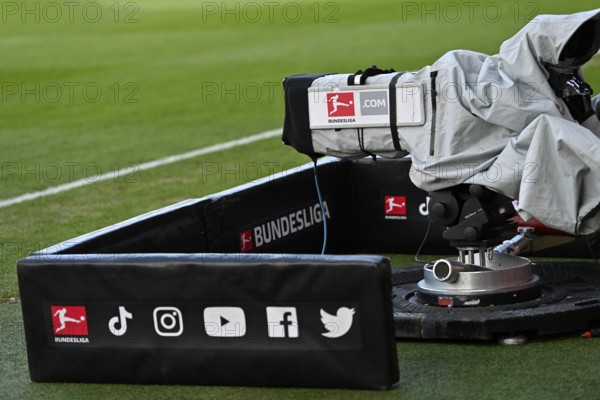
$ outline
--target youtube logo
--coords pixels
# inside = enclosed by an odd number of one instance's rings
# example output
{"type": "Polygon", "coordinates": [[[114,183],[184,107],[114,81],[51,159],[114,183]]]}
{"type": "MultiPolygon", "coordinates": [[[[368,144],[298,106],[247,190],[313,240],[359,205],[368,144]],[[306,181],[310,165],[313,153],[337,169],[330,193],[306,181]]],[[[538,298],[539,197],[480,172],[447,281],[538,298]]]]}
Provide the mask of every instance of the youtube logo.
{"type": "Polygon", "coordinates": [[[204,324],[206,335],[213,337],[243,337],[246,333],[246,322],[244,310],[238,307],[207,307],[204,311],[204,324]]]}

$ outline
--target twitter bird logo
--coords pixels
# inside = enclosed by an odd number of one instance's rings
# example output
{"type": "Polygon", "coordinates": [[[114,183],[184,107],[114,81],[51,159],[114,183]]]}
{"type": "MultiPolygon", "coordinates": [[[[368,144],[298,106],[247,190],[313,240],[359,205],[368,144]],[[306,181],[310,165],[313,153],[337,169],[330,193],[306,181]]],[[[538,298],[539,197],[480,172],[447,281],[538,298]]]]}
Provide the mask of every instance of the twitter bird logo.
{"type": "Polygon", "coordinates": [[[327,332],[321,334],[324,336],[330,338],[338,338],[345,335],[349,331],[352,326],[353,320],[353,316],[355,312],[354,308],[341,307],[337,311],[336,315],[331,315],[322,309],[320,310],[321,320],[327,332]]]}

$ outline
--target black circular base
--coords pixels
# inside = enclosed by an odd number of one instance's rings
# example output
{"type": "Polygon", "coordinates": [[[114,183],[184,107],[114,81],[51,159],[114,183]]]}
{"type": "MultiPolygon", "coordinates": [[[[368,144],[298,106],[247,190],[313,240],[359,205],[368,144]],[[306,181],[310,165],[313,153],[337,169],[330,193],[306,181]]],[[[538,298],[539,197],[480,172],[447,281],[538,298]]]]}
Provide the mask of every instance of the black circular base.
{"type": "Polygon", "coordinates": [[[509,291],[501,293],[496,293],[473,295],[441,295],[426,293],[422,291],[418,290],[414,293],[414,301],[427,305],[447,307],[478,307],[505,304],[511,304],[538,299],[542,294],[541,286],[537,286],[515,291],[509,291]]]}
{"type": "Polygon", "coordinates": [[[394,269],[392,273],[394,298],[394,316],[397,338],[427,339],[474,340],[493,340],[501,337],[524,334],[529,336],[544,335],[572,332],[579,332],[600,327],[600,267],[593,263],[573,262],[545,262],[532,265],[533,272],[539,276],[540,280],[539,292],[519,302],[511,304],[462,307],[441,306],[425,304],[416,297],[417,284],[423,277],[423,267],[419,266],[394,269]]]}

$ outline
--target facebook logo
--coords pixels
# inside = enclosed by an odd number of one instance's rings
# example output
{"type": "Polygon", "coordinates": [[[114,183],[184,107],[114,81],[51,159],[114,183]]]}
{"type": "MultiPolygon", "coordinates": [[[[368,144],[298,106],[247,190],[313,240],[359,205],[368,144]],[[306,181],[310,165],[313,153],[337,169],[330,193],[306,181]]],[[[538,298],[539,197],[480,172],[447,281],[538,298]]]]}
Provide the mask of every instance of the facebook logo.
{"type": "Polygon", "coordinates": [[[266,310],[268,326],[268,336],[272,338],[298,338],[299,334],[297,314],[295,307],[267,307],[266,310]]]}

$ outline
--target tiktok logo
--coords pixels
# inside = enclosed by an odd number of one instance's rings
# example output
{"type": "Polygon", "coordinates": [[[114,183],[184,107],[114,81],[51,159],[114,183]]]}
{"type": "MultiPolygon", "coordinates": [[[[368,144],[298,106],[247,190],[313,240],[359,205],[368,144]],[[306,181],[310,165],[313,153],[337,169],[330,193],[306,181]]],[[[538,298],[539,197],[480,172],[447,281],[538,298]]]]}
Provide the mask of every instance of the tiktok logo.
{"type": "Polygon", "coordinates": [[[424,216],[428,216],[429,214],[428,205],[430,200],[430,196],[427,196],[425,202],[420,204],[419,209],[420,214],[424,216]]]}
{"type": "Polygon", "coordinates": [[[108,324],[110,332],[114,335],[118,337],[124,335],[127,331],[128,326],[127,325],[127,319],[131,319],[133,318],[132,314],[127,311],[124,306],[119,306],[119,316],[115,316],[110,319],[108,324]]]}

